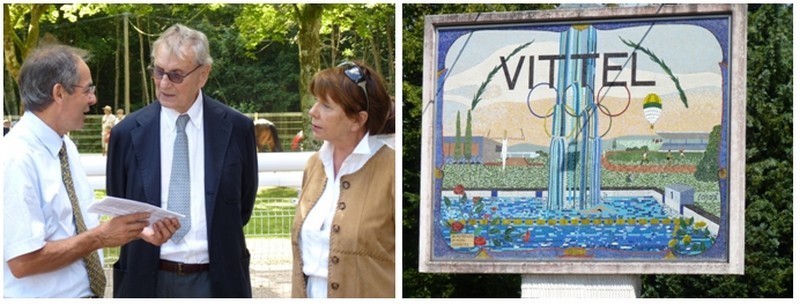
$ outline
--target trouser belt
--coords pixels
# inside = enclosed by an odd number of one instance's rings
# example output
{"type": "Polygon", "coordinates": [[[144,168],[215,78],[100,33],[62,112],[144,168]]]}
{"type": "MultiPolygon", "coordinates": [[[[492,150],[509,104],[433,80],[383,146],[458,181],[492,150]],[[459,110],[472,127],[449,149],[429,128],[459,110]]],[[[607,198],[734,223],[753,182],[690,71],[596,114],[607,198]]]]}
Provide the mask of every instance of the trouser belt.
{"type": "Polygon", "coordinates": [[[209,269],[209,264],[188,264],[176,262],[165,260],[160,260],[159,267],[160,270],[165,271],[176,273],[179,275],[181,275],[206,271],[209,269]]]}

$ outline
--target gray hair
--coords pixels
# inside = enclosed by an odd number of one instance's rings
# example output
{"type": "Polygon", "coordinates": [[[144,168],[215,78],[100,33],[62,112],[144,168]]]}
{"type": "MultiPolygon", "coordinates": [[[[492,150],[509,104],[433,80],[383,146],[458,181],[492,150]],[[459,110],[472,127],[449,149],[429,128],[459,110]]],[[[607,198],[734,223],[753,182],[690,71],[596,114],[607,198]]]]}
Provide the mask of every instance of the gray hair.
{"type": "Polygon", "coordinates": [[[186,54],[184,47],[188,47],[194,52],[196,63],[202,65],[210,65],[214,62],[210,55],[209,44],[208,40],[205,34],[199,31],[192,29],[181,24],[176,24],[171,26],[161,34],[159,38],[154,42],[151,51],[151,61],[155,61],[155,53],[162,44],[173,54],[183,60],[186,54]]]}
{"type": "Polygon", "coordinates": [[[20,96],[26,109],[35,112],[42,111],[54,102],[51,89],[57,84],[61,84],[68,93],[72,94],[74,90],[74,85],[79,85],[80,77],[78,66],[78,62],[89,60],[89,51],[63,45],[52,44],[39,47],[29,54],[22,65],[19,77],[20,96]]]}

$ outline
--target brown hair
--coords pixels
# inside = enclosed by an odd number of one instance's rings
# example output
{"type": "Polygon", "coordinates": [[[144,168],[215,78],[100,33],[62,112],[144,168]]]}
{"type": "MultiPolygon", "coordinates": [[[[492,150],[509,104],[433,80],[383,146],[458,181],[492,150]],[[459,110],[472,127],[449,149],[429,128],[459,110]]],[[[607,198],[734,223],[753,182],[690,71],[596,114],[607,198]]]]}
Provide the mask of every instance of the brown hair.
{"type": "Polygon", "coordinates": [[[365,75],[369,106],[364,96],[364,91],[344,74],[345,67],[340,66],[322,70],[315,74],[309,86],[309,90],[312,95],[319,97],[327,96],[341,106],[347,117],[355,118],[360,111],[368,111],[368,117],[365,127],[371,135],[394,133],[393,119],[389,124],[390,116],[393,118],[393,103],[386,90],[385,83],[383,77],[368,66],[360,62],[353,62],[359,66],[365,75]]]}

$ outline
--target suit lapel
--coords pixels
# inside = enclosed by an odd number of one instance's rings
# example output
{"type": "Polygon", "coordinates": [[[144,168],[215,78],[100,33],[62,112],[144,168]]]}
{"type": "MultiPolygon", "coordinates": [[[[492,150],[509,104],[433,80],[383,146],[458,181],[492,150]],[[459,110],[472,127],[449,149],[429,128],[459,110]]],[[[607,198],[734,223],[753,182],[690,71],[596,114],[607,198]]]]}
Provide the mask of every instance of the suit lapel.
{"type": "Polygon", "coordinates": [[[227,119],[226,114],[221,104],[204,95],[203,100],[204,105],[203,116],[205,152],[205,167],[206,219],[208,222],[208,229],[212,227],[215,204],[219,188],[222,169],[224,162],[232,131],[232,123],[227,119]]]}
{"type": "Polygon", "coordinates": [[[156,102],[140,110],[143,112],[137,118],[138,127],[131,131],[132,148],[138,164],[136,167],[142,177],[143,186],[147,203],[160,207],[161,203],[161,197],[160,142],[160,122],[159,118],[160,108],[160,103],[156,102]]]}

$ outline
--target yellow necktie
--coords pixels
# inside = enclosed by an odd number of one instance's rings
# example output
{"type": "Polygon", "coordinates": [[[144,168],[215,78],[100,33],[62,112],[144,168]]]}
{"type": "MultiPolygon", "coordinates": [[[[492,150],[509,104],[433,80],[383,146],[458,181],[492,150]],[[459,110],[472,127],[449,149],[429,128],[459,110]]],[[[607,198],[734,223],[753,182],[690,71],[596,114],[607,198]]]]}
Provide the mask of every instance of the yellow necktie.
{"type": "MultiPolygon", "coordinates": [[[[75,192],[64,143],[63,142],[59,154],[61,165],[62,179],[66,188],[72,207],[74,220],[77,230],[77,235],[87,230],[75,192]]],[[[90,287],[95,296],[100,297],[104,297],[105,292],[106,280],[105,274],[102,268],[97,251],[93,250],[91,253],[83,257],[89,277],[90,287]]]]}

